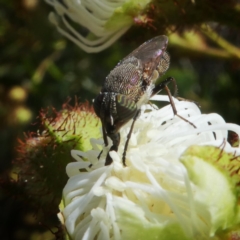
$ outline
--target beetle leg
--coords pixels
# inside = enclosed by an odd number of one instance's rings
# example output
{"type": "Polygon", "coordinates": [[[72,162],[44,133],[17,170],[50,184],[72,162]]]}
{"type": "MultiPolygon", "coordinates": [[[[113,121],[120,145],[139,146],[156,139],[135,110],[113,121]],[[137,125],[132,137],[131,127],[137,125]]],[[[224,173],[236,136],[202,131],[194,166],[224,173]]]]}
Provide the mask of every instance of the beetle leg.
{"type": "MultiPolygon", "coordinates": [[[[108,146],[108,142],[107,135],[105,127],[105,123],[101,120],[102,124],[102,130],[103,138],[105,146],[105,147],[108,146]]],[[[99,160],[103,151],[104,150],[101,150],[97,158],[99,160]]]]}
{"type": "Polygon", "coordinates": [[[108,142],[107,135],[105,127],[105,123],[103,121],[102,123],[102,130],[103,138],[105,146],[108,146],[108,142]]]}
{"type": "Polygon", "coordinates": [[[139,109],[136,113],[133,119],[133,122],[132,122],[130,130],[127,136],[127,139],[125,143],[124,150],[122,157],[122,161],[124,166],[126,166],[126,161],[125,163],[126,158],[126,154],[128,146],[129,141],[132,133],[135,122],[138,117],[139,117],[141,110],[139,109]]]}
{"type": "Polygon", "coordinates": [[[174,78],[170,77],[159,83],[161,84],[156,85],[152,92],[152,95],[150,96],[153,96],[159,92],[163,89],[165,89],[169,98],[170,103],[172,107],[174,115],[178,116],[180,118],[186,122],[187,122],[195,128],[197,127],[193,124],[193,123],[189,121],[185,118],[178,114],[177,111],[171,92],[167,85],[171,82],[173,82],[175,87],[174,93],[175,95],[177,91],[177,87],[176,80],[174,78]]]}
{"type": "Polygon", "coordinates": [[[173,82],[174,86],[174,97],[177,92],[177,87],[176,80],[172,77],[168,77],[168,78],[164,80],[154,87],[152,91],[151,97],[155,95],[161,91],[161,90],[166,89],[167,85],[171,82],[173,82]]]}

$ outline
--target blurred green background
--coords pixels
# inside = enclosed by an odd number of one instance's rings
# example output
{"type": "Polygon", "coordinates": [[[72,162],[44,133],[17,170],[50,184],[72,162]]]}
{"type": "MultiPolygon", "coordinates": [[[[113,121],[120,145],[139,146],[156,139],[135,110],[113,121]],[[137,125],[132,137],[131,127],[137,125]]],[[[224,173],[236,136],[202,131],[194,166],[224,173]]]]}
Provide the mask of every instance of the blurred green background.
{"type": "MultiPolygon", "coordinates": [[[[17,157],[16,149],[19,139],[23,138],[24,132],[35,131],[39,128],[34,124],[40,109],[52,106],[59,110],[69,97],[79,96],[80,101],[91,101],[99,92],[104,79],[117,62],[142,43],[154,36],[164,34],[163,32],[143,26],[138,26],[128,32],[120,40],[104,51],[96,54],[87,54],[71,42],[60,35],[57,31],[48,21],[48,14],[53,9],[44,2],[39,0],[22,0],[12,1],[2,0],[0,4],[0,121],[0,173],[7,176],[11,168],[11,161],[17,157]]],[[[236,58],[224,58],[212,57],[203,52],[195,52],[179,48],[170,41],[168,51],[171,57],[170,69],[164,77],[173,76],[177,81],[180,97],[190,99],[199,103],[203,113],[216,112],[221,114],[226,121],[240,124],[240,60],[236,58]]],[[[31,212],[15,199],[9,197],[1,191],[0,196],[0,239],[54,239],[53,235],[33,217],[31,212]]],[[[240,47],[240,28],[231,28],[227,26],[218,26],[216,31],[235,46],[240,47]]],[[[211,46],[216,46],[206,37],[205,41],[211,46]]],[[[57,222],[55,217],[52,222],[57,222]]]]}

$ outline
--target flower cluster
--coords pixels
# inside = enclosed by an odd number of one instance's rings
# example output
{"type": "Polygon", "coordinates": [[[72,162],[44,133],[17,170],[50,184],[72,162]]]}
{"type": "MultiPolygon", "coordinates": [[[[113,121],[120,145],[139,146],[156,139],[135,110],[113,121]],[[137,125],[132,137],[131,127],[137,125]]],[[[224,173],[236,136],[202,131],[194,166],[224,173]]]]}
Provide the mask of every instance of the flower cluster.
{"type": "Polygon", "coordinates": [[[98,52],[108,47],[120,37],[132,26],[135,17],[138,17],[150,1],[151,0],[118,0],[114,1],[110,0],[62,0],[64,1],[56,0],[46,0],[46,2],[54,7],[56,13],[51,12],[49,16],[50,21],[55,25],[60,33],[72,41],[86,52],[98,52]],[[74,26],[74,24],[82,27],[81,31],[77,31],[74,26]],[[59,21],[58,16],[60,17],[61,21],[59,21]]]}
{"type": "MultiPolygon", "coordinates": [[[[233,182],[230,177],[236,173],[239,167],[239,161],[237,157],[240,153],[240,147],[233,148],[227,141],[228,131],[236,132],[240,137],[240,126],[233,124],[226,123],[220,115],[214,113],[210,114],[201,114],[200,110],[193,102],[174,100],[179,115],[194,124],[196,128],[187,122],[174,115],[170,104],[158,110],[155,105],[143,105],[141,115],[135,125],[129,144],[126,161],[127,167],[122,166],[121,156],[131,123],[126,124],[120,131],[121,141],[118,152],[110,152],[113,162],[110,166],[104,166],[106,155],[111,145],[103,148],[102,155],[98,161],[98,156],[102,148],[103,139],[92,139],[92,150],[85,152],[72,149],[72,155],[77,161],[67,165],[68,182],[63,191],[63,198],[65,207],[62,212],[64,217],[67,230],[72,239],[179,239],[183,240],[188,239],[219,239],[218,234],[224,230],[229,229],[239,222],[237,203],[237,194],[234,188],[239,184],[239,176],[233,182]],[[232,165],[233,159],[237,160],[234,167],[226,168],[227,163],[232,165]]],[[[154,100],[167,100],[167,96],[155,96],[154,100]]]]}

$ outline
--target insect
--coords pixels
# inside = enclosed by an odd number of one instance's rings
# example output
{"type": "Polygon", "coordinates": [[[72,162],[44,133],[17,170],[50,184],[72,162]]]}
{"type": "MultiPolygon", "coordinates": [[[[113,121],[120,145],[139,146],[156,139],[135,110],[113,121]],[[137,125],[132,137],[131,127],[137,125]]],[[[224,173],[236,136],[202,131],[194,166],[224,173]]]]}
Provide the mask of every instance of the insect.
{"type": "Polygon", "coordinates": [[[132,119],[133,121],[125,143],[122,159],[123,165],[126,166],[126,154],[129,141],[136,120],[140,114],[140,109],[142,105],[148,102],[151,97],[159,92],[163,89],[167,91],[174,113],[187,122],[189,121],[178,115],[169,89],[167,86],[170,82],[174,82],[176,87],[175,78],[170,77],[155,86],[155,81],[166,72],[170,63],[170,57],[166,50],[168,42],[168,38],[163,35],[154,38],[146,42],[141,45],[117,64],[116,66],[109,74],[106,78],[100,93],[95,99],[93,105],[95,112],[100,119],[102,124],[103,137],[105,146],[108,146],[108,136],[112,141],[112,145],[106,157],[105,165],[109,165],[112,163],[112,159],[109,154],[110,150],[118,151],[118,147],[120,142],[120,136],[119,129],[125,124],[132,119]]]}

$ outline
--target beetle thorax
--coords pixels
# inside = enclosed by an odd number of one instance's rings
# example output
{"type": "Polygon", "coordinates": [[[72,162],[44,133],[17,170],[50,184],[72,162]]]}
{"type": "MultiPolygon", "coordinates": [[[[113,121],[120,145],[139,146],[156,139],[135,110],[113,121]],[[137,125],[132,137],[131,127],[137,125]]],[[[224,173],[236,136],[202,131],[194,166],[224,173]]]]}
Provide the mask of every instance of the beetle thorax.
{"type": "Polygon", "coordinates": [[[144,94],[144,90],[142,86],[142,77],[143,73],[141,64],[139,64],[139,62],[136,58],[132,58],[128,60],[130,61],[125,61],[125,62],[118,65],[114,68],[106,78],[102,91],[103,92],[112,92],[122,94],[127,96],[135,102],[137,102],[140,97],[144,94]]]}

